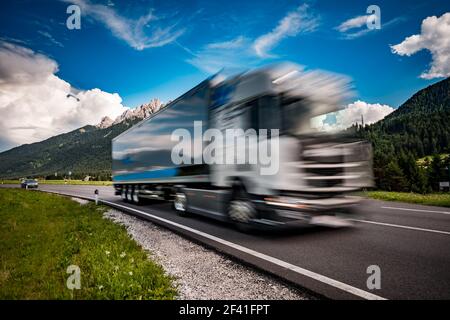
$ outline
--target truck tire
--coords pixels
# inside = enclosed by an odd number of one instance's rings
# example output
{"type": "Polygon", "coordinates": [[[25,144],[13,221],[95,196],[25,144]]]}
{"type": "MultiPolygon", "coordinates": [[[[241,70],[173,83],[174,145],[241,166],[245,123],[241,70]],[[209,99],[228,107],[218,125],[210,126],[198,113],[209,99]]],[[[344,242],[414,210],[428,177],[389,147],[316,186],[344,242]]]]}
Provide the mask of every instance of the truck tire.
{"type": "Polygon", "coordinates": [[[174,197],[173,206],[174,210],[181,216],[186,216],[187,214],[187,198],[185,193],[181,190],[177,190],[174,197]]]}
{"type": "Polygon", "coordinates": [[[257,217],[257,211],[249,196],[244,187],[240,186],[236,186],[233,191],[231,199],[229,203],[227,212],[229,220],[233,223],[238,230],[246,232],[252,230],[250,224],[251,220],[257,217]]]}
{"type": "Polygon", "coordinates": [[[126,188],[124,187],[122,187],[121,194],[121,198],[123,202],[126,202],[127,201],[126,196],[126,188]]]}
{"type": "Polygon", "coordinates": [[[124,188],[122,190],[122,200],[125,202],[130,203],[132,202],[131,191],[131,186],[124,186],[124,188]]]}
{"type": "Polygon", "coordinates": [[[134,188],[133,186],[131,194],[132,203],[138,205],[141,203],[141,200],[138,194],[139,194],[139,193],[138,189],[137,191],[135,186],[134,188]]]}
{"type": "Polygon", "coordinates": [[[127,202],[131,203],[132,201],[132,188],[130,185],[126,190],[126,196],[127,202]]]}

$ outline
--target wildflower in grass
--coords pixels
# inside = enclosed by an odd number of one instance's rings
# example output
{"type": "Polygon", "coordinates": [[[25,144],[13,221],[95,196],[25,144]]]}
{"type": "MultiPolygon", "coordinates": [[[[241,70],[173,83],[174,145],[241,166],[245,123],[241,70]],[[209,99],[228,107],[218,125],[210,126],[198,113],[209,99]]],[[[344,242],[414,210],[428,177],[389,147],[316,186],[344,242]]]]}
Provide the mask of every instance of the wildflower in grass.
{"type": "Polygon", "coordinates": [[[131,272],[130,270],[129,275],[132,276],[133,274],[132,270],[131,272]]]}
{"type": "Polygon", "coordinates": [[[123,251],[120,255],[121,258],[124,258],[126,255],[125,251],[124,253],[123,251]]]}
{"type": "Polygon", "coordinates": [[[101,290],[104,288],[103,285],[101,285],[98,287],[100,291],[101,290]]]}

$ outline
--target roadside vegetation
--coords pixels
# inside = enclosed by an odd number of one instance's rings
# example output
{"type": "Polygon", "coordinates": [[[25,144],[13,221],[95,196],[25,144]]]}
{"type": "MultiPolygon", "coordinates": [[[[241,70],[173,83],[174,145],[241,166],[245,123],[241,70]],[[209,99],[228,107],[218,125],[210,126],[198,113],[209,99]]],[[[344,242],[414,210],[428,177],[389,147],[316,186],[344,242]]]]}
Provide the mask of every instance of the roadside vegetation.
{"type": "MultiPolygon", "coordinates": [[[[93,185],[108,186],[113,184],[112,181],[95,181],[73,180],[42,180],[38,179],[39,184],[43,184],[62,185],[66,184],[71,185],[93,185]]],[[[20,184],[20,180],[0,180],[1,185],[2,184],[20,184]]]]}
{"type": "MultiPolygon", "coordinates": [[[[416,161],[418,166],[426,168],[431,164],[433,160],[433,156],[426,156],[421,158],[416,161]]],[[[442,153],[437,155],[442,163],[443,162],[444,162],[450,158],[450,154],[446,153],[442,153]]]]}
{"type": "Polygon", "coordinates": [[[366,192],[367,196],[373,199],[388,201],[394,201],[410,203],[426,205],[446,207],[450,207],[450,193],[440,193],[422,194],[403,192],[372,191],[366,192]]]}
{"type": "Polygon", "coordinates": [[[176,292],[172,280],[159,265],[149,259],[147,254],[127,233],[125,228],[103,218],[102,214],[108,208],[90,203],[82,205],[66,197],[39,192],[16,189],[0,189],[0,278],[0,299],[174,299],[176,292]],[[67,269],[71,264],[80,267],[80,289],[68,290],[66,283],[71,274],[67,274],[67,269]]]}

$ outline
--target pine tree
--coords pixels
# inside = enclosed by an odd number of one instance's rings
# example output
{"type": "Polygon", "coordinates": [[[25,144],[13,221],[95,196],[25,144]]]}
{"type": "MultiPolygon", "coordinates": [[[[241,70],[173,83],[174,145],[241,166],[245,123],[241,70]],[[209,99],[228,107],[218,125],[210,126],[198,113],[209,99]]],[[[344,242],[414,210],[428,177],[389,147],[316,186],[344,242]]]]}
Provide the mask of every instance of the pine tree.
{"type": "Polygon", "coordinates": [[[397,162],[393,160],[387,166],[385,174],[386,174],[385,179],[388,191],[407,191],[408,189],[408,183],[401,168],[399,166],[397,162]]]}
{"type": "Polygon", "coordinates": [[[440,156],[437,154],[435,154],[432,159],[431,163],[428,170],[428,175],[429,183],[433,191],[439,191],[439,183],[443,174],[441,172],[443,168],[440,156]]]}

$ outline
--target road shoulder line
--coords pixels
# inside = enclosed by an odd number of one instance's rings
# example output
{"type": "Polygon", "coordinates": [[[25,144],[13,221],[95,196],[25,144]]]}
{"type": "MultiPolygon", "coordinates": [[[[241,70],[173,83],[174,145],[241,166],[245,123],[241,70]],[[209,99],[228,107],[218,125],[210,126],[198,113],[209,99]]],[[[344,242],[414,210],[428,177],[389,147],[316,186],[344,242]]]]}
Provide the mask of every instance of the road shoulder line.
{"type": "Polygon", "coordinates": [[[352,221],[363,223],[373,224],[378,225],[387,226],[397,228],[407,229],[411,230],[428,232],[440,234],[450,235],[450,232],[438,230],[430,229],[415,227],[399,225],[387,223],[373,221],[367,220],[352,219],[352,221]]]}
{"type": "Polygon", "coordinates": [[[380,208],[385,209],[398,210],[409,211],[424,212],[437,213],[446,215],[450,215],[450,212],[444,211],[431,210],[417,209],[405,208],[395,207],[383,206],[380,208]]]}

